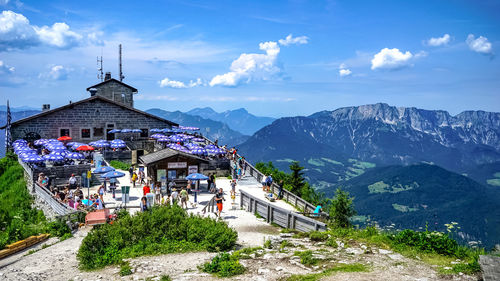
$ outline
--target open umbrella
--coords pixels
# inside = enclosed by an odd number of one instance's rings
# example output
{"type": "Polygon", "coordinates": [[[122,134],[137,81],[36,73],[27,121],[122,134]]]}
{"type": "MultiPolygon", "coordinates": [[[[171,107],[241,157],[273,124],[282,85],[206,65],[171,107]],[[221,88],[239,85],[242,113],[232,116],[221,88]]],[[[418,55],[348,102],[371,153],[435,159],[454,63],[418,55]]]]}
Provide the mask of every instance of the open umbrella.
{"type": "Polygon", "coordinates": [[[57,155],[65,157],[68,152],[64,150],[56,150],[58,151],[53,151],[48,155],[57,155]]]}
{"type": "Polygon", "coordinates": [[[130,133],[133,131],[130,129],[123,129],[122,128],[121,133],[130,133]]]}
{"type": "Polygon", "coordinates": [[[98,168],[97,168],[92,172],[95,173],[99,174],[103,173],[107,173],[112,171],[116,171],[115,170],[113,167],[107,166],[102,166],[98,168]]]}
{"type": "Polygon", "coordinates": [[[64,159],[64,157],[60,155],[50,154],[49,155],[45,155],[44,158],[44,159],[52,162],[56,162],[63,161],[64,159]]]}
{"type": "Polygon", "coordinates": [[[97,142],[92,145],[94,147],[101,148],[110,147],[110,144],[106,142],[97,142]]]}
{"type": "Polygon", "coordinates": [[[154,128],[150,130],[150,132],[154,133],[158,133],[163,131],[160,129],[154,128]]]}
{"type": "Polygon", "coordinates": [[[108,134],[115,133],[119,133],[122,131],[118,129],[112,129],[114,130],[110,130],[108,133],[108,134]]]}
{"type": "Polygon", "coordinates": [[[65,141],[72,140],[72,138],[68,136],[62,136],[57,139],[59,141],[65,141]]]}
{"type": "Polygon", "coordinates": [[[166,137],[166,136],[162,134],[157,133],[150,136],[153,138],[159,139],[158,138],[166,137]]]}
{"type": "Polygon", "coordinates": [[[111,143],[125,143],[125,141],[120,139],[114,139],[116,140],[112,140],[111,143]]]}
{"type": "Polygon", "coordinates": [[[81,146],[80,146],[75,150],[80,151],[91,151],[95,149],[91,146],[87,145],[83,145],[81,146]]]}
{"type": "Polygon", "coordinates": [[[106,173],[105,173],[101,175],[101,178],[117,178],[125,176],[125,173],[124,173],[117,171],[111,171],[106,173]]]}
{"type": "Polygon", "coordinates": [[[189,174],[186,178],[188,180],[204,180],[208,179],[208,176],[202,175],[204,174],[196,173],[191,173],[193,174],[189,174]]]}
{"type": "Polygon", "coordinates": [[[65,158],[70,159],[76,160],[80,160],[85,159],[85,156],[79,153],[75,152],[70,152],[65,155],[65,158]]]}
{"type": "Polygon", "coordinates": [[[23,162],[30,163],[38,163],[46,161],[43,159],[45,158],[39,157],[41,156],[35,155],[34,154],[22,159],[23,162]]]}
{"type": "Polygon", "coordinates": [[[34,141],[34,145],[41,146],[39,145],[44,145],[47,141],[46,139],[39,139],[34,141]]]}
{"type": "Polygon", "coordinates": [[[17,139],[19,140],[15,140],[13,143],[13,145],[20,144],[27,144],[28,142],[26,140],[22,139],[17,139]]]}
{"type": "Polygon", "coordinates": [[[126,146],[126,144],[124,143],[112,143],[110,146],[110,148],[125,148],[126,146]]]}
{"type": "Polygon", "coordinates": [[[142,133],[142,130],[138,129],[134,129],[133,128],[132,133],[142,133]]]}
{"type": "Polygon", "coordinates": [[[111,178],[109,181],[109,183],[115,183],[119,184],[119,181],[115,178],[111,178]]]}

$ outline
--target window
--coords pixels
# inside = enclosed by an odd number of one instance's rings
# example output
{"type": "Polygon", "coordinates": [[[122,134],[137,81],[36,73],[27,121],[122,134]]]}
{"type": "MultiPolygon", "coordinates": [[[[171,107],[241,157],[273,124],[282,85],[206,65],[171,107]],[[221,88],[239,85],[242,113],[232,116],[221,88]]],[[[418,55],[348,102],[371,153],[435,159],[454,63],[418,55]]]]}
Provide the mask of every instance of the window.
{"type": "Polygon", "coordinates": [[[81,136],[82,140],[84,138],[90,138],[91,136],[91,132],[90,128],[83,128],[85,129],[81,129],[81,136]]]}
{"type": "Polygon", "coordinates": [[[143,138],[147,138],[148,136],[148,129],[141,129],[140,137],[143,138]]]}
{"type": "Polygon", "coordinates": [[[102,137],[104,134],[104,129],[102,128],[95,128],[93,129],[94,133],[94,137],[102,137]]]}
{"type": "Polygon", "coordinates": [[[61,128],[60,131],[60,137],[65,136],[70,136],[70,129],[68,128],[61,128]]]}

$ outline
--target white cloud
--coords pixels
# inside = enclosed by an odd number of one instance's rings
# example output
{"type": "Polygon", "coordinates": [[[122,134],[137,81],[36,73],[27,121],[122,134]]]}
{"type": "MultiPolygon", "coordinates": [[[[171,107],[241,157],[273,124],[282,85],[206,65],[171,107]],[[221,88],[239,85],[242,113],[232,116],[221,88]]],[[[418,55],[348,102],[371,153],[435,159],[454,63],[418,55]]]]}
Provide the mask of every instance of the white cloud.
{"type": "Polygon", "coordinates": [[[394,70],[406,67],[411,65],[411,60],[414,56],[408,50],[404,53],[399,50],[400,49],[395,48],[391,49],[387,48],[383,48],[379,53],[375,54],[371,62],[372,66],[371,67],[372,70],[379,69],[383,69],[394,70]]]}
{"type": "Polygon", "coordinates": [[[164,78],[163,80],[159,81],[159,85],[163,88],[163,87],[176,88],[178,89],[183,88],[191,88],[203,85],[201,78],[198,78],[198,79],[194,81],[192,80],[187,84],[181,81],[172,80],[168,78],[164,78]]]}
{"type": "Polygon", "coordinates": [[[232,62],[230,69],[231,71],[224,74],[213,77],[209,84],[211,86],[221,85],[224,86],[236,86],[243,82],[247,83],[256,80],[268,80],[272,77],[280,73],[281,69],[276,65],[277,57],[280,51],[280,49],[277,43],[270,40],[269,42],[259,43],[259,49],[265,51],[265,54],[247,54],[245,53],[241,54],[239,58],[232,62]]]}
{"type": "Polygon", "coordinates": [[[339,74],[341,77],[348,76],[352,74],[352,71],[349,69],[347,67],[343,62],[339,67],[339,74]]]}
{"type": "Polygon", "coordinates": [[[14,67],[6,65],[1,59],[0,61],[0,74],[9,74],[14,73],[15,69],[14,67]]]}
{"type": "Polygon", "coordinates": [[[11,1],[7,0],[0,0],[0,5],[4,6],[5,5],[6,5],[11,1]]]}
{"type": "Polygon", "coordinates": [[[292,34],[289,34],[285,39],[281,39],[278,41],[280,45],[287,46],[293,44],[307,44],[309,38],[306,36],[293,37],[292,34]]]}
{"type": "Polygon", "coordinates": [[[480,36],[476,39],[474,35],[473,34],[469,34],[466,40],[466,42],[470,49],[481,54],[488,55],[493,55],[493,52],[492,45],[488,40],[486,37],[480,36]]]}
{"type": "MultiPolygon", "coordinates": [[[[31,25],[29,21],[24,15],[16,13],[12,11],[3,11],[0,15],[0,50],[21,49],[39,45],[46,45],[63,49],[73,47],[84,43],[84,37],[80,34],[71,30],[67,24],[62,22],[55,23],[51,26],[44,26],[40,27],[35,25],[31,25]]],[[[98,35],[89,34],[89,43],[94,43],[95,39],[98,35]]]]}
{"type": "Polygon", "coordinates": [[[449,34],[445,34],[441,37],[434,38],[434,36],[426,41],[426,45],[435,47],[439,46],[446,45],[451,41],[451,37],[449,34]]]}
{"type": "Polygon", "coordinates": [[[67,80],[69,73],[73,71],[73,69],[64,67],[65,66],[59,65],[50,65],[48,71],[43,73],[40,73],[39,76],[40,79],[47,79],[60,81],[65,80],[67,80]]]}

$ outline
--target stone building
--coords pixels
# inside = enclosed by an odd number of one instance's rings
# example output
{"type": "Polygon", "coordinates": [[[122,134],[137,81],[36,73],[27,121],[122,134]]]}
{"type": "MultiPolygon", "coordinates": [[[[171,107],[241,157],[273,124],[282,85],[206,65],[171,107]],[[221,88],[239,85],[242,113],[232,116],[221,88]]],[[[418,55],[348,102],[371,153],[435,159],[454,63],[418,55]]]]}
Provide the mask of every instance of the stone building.
{"type": "Polygon", "coordinates": [[[138,93],[138,90],[133,87],[111,77],[110,72],[106,73],[104,81],[95,85],[88,87],[86,90],[90,92],[92,96],[100,96],[116,102],[124,104],[130,107],[134,107],[133,100],[133,95],[138,93]]]}
{"type": "Polygon", "coordinates": [[[89,98],[50,110],[45,110],[40,113],[17,121],[12,123],[11,128],[12,139],[15,140],[21,138],[32,140],[40,138],[57,138],[63,136],[70,136],[74,141],[83,142],[88,142],[102,139],[113,140],[116,134],[107,133],[114,129],[141,129],[142,133],[134,135],[135,139],[144,139],[148,138],[152,128],[170,128],[178,124],[128,106],[122,103],[117,102],[98,95],[94,95],[89,98]]]}

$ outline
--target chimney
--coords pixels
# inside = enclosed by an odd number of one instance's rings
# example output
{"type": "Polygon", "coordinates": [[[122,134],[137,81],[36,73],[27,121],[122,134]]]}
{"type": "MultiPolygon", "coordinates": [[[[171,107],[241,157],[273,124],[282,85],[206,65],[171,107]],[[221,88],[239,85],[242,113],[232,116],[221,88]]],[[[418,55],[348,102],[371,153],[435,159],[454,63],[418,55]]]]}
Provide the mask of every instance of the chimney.
{"type": "Polygon", "coordinates": [[[50,104],[43,104],[42,107],[42,111],[46,111],[50,110],[50,104]]]}
{"type": "Polygon", "coordinates": [[[97,89],[96,88],[92,88],[90,89],[89,90],[89,91],[91,95],[91,96],[95,96],[97,92],[97,89]]]}
{"type": "Polygon", "coordinates": [[[105,75],[104,81],[110,80],[111,78],[111,72],[106,72],[105,75]]]}

